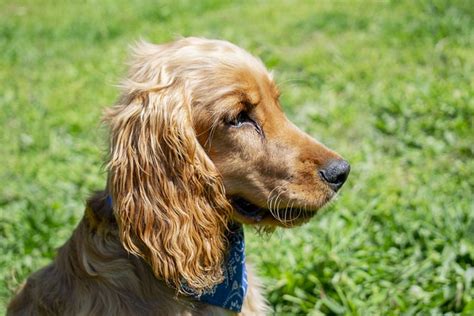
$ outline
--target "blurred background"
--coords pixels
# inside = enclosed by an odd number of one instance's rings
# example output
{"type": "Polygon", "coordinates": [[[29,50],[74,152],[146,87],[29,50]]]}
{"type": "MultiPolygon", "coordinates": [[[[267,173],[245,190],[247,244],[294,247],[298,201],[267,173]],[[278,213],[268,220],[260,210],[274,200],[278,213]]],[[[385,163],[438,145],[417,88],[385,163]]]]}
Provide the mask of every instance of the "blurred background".
{"type": "Polygon", "coordinates": [[[94,1],[0,1],[0,315],[14,291],[27,275],[51,261],[57,248],[67,239],[83,214],[84,201],[92,191],[104,188],[106,175],[103,167],[106,145],[106,131],[100,124],[102,109],[113,104],[118,94],[116,85],[125,74],[129,45],[140,38],[159,43],[190,35],[229,40],[258,56],[274,73],[282,92],[281,101],[289,117],[300,127],[344,156],[352,164],[352,172],[338,199],[305,226],[261,236],[248,228],[248,255],[265,281],[268,297],[277,315],[323,315],[474,314],[474,94],[474,6],[472,1],[219,1],[132,1],[116,0],[94,1]]]}

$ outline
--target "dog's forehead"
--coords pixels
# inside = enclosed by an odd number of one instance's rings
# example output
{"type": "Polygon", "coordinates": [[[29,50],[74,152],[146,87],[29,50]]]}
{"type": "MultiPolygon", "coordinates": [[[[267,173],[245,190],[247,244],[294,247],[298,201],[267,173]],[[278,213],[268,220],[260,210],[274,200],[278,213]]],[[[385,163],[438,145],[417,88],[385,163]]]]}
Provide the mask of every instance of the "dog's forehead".
{"type": "Polygon", "coordinates": [[[178,55],[183,55],[188,56],[189,60],[201,61],[205,63],[211,62],[216,65],[220,65],[232,68],[235,67],[247,66],[252,69],[264,73],[271,78],[271,75],[269,74],[261,60],[244,49],[234,44],[227,41],[201,38],[196,38],[190,37],[181,40],[175,43],[179,48],[177,51],[178,55]]]}
{"type": "Polygon", "coordinates": [[[268,102],[268,100],[277,100],[279,97],[279,91],[276,85],[271,77],[267,73],[263,74],[259,73],[251,72],[250,71],[248,80],[252,83],[247,85],[243,91],[247,100],[252,104],[257,105],[263,102],[268,102]]]}
{"type": "Polygon", "coordinates": [[[276,84],[273,79],[272,75],[265,69],[258,69],[247,67],[238,74],[237,78],[246,83],[243,87],[242,91],[247,97],[249,102],[256,105],[262,102],[270,100],[278,100],[280,93],[278,88],[276,84]]]}
{"type": "Polygon", "coordinates": [[[177,56],[187,57],[180,60],[179,66],[185,79],[190,81],[195,99],[203,104],[219,104],[219,108],[228,110],[241,102],[247,102],[254,105],[262,105],[278,104],[279,92],[272,75],[266,68],[262,61],[239,46],[226,41],[210,39],[190,37],[175,42],[177,56]]]}

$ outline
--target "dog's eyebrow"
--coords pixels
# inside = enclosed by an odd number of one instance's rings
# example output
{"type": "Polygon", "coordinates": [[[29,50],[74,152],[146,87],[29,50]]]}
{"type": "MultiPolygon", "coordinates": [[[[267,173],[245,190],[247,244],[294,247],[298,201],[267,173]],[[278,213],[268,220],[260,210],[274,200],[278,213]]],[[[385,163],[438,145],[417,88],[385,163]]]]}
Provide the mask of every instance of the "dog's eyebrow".
{"type": "Polygon", "coordinates": [[[258,105],[252,102],[247,99],[244,99],[240,102],[245,106],[243,107],[247,110],[250,110],[256,107],[258,105]]]}
{"type": "Polygon", "coordinates": [[[249,109],[256,107],[260,102],[260,95],[257,93],[253,93],[251,94],[243,92],[241,93],[240,102],[246,107],[249,109]]]}

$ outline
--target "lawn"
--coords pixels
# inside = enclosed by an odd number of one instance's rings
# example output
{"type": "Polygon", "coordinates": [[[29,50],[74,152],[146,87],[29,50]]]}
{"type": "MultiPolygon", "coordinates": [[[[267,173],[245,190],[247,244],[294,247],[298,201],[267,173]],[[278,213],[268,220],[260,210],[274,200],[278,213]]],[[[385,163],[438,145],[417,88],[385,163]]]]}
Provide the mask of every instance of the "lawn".
{"type": "Polygon", "coordinates": [[[141,37],[154,42],[168,41],[178,36],[193,35],[230,40],[259,56],[274,73],[282,91],[281,101],[290,118],[303,129],[343,155],[352,164],[352,172],[338,199],[306,225],[292,230],[278,230],[267,237],[247,229],[248,256],[265,280],[268,297],[277,315],[310,314],[386,315],[441,314],[474,315],[474,7],[471,1],[221,1],[84,1],[10,1],[0,0],[0,259],[0,315],[17,286],[33,271],[47,264],[81,218],[85,200],[92,191],[103,188],[106,176],[103,166],[107,133],[100,123],[102,109],[114,103],[117,93],[115,85],[124,74],[129,45],[141,37]]]}

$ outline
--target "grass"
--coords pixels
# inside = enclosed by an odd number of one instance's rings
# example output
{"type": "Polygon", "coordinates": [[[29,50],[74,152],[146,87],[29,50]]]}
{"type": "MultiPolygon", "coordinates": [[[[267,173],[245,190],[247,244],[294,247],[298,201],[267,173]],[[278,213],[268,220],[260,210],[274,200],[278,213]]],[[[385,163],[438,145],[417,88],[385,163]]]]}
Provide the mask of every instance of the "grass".
{"type": "Polygon", "coordinates": [[[227,39],[260,56],[267,66],[274,70],[282,91],[282,102],[290,118],[312,135],[338,151],[351,162],[353,171],[338,200],[308,224],[295,230],[279,230],[271,236],[259,236],[248,230],[248,256],[266,282],[267,295],[277,314],[342,314],[353,315],[474,314],[474,141],[474,8],[469,1],[317,1],[160,1],[160,5],[153,1],[31,1],[0,2],[0,197],[0,310],[2,314],[14,289],[32,272],[50,261],[58,247],[66,240],[82,215],[84,202],[89,193],[104,186],[106,174],[102,168],[105,146],[105,133],[99,123],[102,110],[115,101],[117,90],[114,86],[124,73],[128,45],[141,37],[154,42],[168,41],[179,35],[192,35],[227,39]]]}

